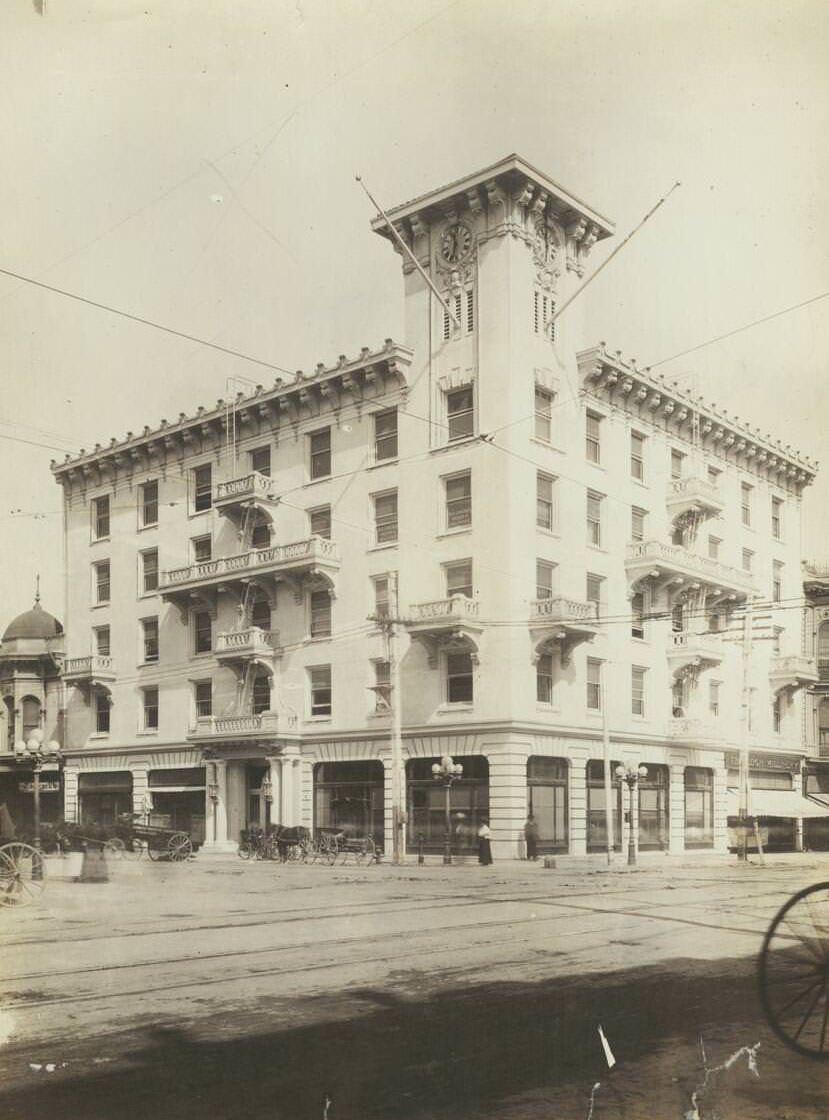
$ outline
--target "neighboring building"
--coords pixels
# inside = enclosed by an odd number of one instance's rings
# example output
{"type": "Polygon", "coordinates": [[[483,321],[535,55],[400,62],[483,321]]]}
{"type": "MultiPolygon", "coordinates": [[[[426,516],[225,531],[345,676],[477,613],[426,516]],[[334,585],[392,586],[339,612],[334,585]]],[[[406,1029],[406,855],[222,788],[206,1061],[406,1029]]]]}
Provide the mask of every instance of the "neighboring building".
{"type": "MultiPolygon", "coordinates": [[[[800,656],[799,616],[785,607],[800,596],[800,495],[816,470],[801,454],[600,345],[580,350],[586,297],[552,318],[580,282],[591,244],[613,232],[608,221],[516,156],[391,211],[391,219],[449,305],[449,315],[404,255],[405,339],[275,383],[52,466],[65,495],[67,549],[67,812],[103,816],[102,790],[118,795],[120,805],[204,834],[208,845],[233,846],[246,823],[269,821],[370,831],[391,850],[390,678],[383,629],[370,616],[403,615],[401,686],[407,845],[438,851],[443,839],[443,791],[432,778],[431,762],[448,753],[465,769],[452,791],[457,843],[470,847],[479,820],[490,819],[496,857],[517,856],[528,806],[540,824],[541,850],[583,854],[605,846],[602,729],[607,718],[614,761],[645,763],[637,810],[641,847],[671,851],[725,849],[733,752],[744,742],[760,780],[800,795],[800,687],[812,679],[800,656]],[[742,608],[754,597],[758,608],[743,692],[742,608]],[[740,730],[744,694],[749,731],[740,730]]],[[[621,787],[614,777],[615,843],[626,839],[621,787]]]]}
{"type": "MultiPolygon", "coordinates": [[[[803,743],[806,760],[805,775],[806,791],[813,800],[829,808],[829,563],[803,562],[803,585],[805,601],[804,620],[804,654],[816,659],[818,680],[809,687],[804,707],[803,743]]],[[[804,828],[806,846],[813,849],[829,850],[829,820],[825,819],[806,822],[804,828]]]]}
{"type": "MultiPolygon", "coordinates": [[[[15,760],[15,743],[27,742],[33,730],[42,729],[46,740],[63,741],[63,688],[60,677],[64,638],[61,623],[41,607],[39,591],[32,608],[9,622],[0,642],[0,696],[3,702],[0,711],[0,803],[6,804],[17,828],[25,833],[31,829],[33,818],[32,769],[15,760]]],[[[47,771],[41,780],[41,814],[44,821],[60,819],[62,806],[60,772],[47,771]]]]}

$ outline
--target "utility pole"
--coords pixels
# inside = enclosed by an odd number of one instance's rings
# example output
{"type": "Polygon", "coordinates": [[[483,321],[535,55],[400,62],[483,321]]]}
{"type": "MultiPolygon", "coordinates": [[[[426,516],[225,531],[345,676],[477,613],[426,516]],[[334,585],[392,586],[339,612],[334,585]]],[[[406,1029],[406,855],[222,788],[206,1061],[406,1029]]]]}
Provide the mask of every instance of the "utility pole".
{"type": "Polygon", "coordinates": [[[602,712],[603,758],[603,772],[604,782],[607,864],[612,865],[613,839],[612,821],[613,817],[611,797],[612,793],[609,724],[608,701],[608,690],[607,685],[609,674],[609,662],[605,661],[602,665],[600,697],[602,712]]]}
{"type": "Polygon", "coordinates": [[[389,598],[389,614],[368,616],[383,629],[386,646],[386,657],[389,668],[389,688],[392,719],[391,737],[392,799],[392,863],[399,866],[405,855],[405,845],[403,841],[403,829],[405,818],[402,802],[401,776],[402,766],[402,699],[400,687],[399,657],[397,647],[397,626],[401,621],[398,614],[398,582],[397,573],[391,573],[388,578],[389,598]]]}

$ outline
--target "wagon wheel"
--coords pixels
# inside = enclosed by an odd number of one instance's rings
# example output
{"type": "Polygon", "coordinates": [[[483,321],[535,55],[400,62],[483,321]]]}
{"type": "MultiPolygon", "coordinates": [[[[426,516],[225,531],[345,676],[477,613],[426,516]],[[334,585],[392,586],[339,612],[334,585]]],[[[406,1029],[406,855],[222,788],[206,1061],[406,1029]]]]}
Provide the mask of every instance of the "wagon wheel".
{"type": "Polygon", "coordinates": [[[276,860],[281,858],[281,854],[279,848],[279,843],[275,834],[273,834],[266,839],[264,854],[266,859],[276,860]]]}
{"type": "Polygon", "coordinates": [[[323,835],[320,840],[320,858],[331,866],[336,860],[338,853],[338,843],[335,835],[323,835]]]}
{"type": "Polygon", "coordinates": [[[305,857],[304,846],[300,840],[289,845],[287,849],[287,853],[288,861],[293,862],[301,862],[305,857]]]}
{"type": "Polygon", "coordinates": [[[372,837],[366,837],[364,840],[364,856],[369,864],[377,861],[377,852],[376,845],[372,837]]]}
{"type": "Polygon", "coordinates": [[[147,842],[147,853],[151,861],[159,861],[166,857],[167,853],[166,848],[162,849],[153,847],[152,840],[148,839],[147,842]]]}
{"type": "Polygon", "coordinates": [[[125,857],[126,851],[126,846],[124,841],[119,837],[112,837],[105,842],[103,846],[103,850],[106,855],[115,859],[121,859],[125,857]]]}
{"type": "Polygon", "coordinates": [[[139,838],[135,837],[131,841],[126,848],[126,854],[134,859],[140,859],[143,853],[145,845],[139,838]]]}
{"type": "Polygon", "coordinates": [[[13,842],[0,847],[0,905],[9,907],[29,905],[38,900],[45,886],[44,880],[45,870],[42,855],[27,843],[13,842]]]}
{"type": "Polygon", "coordinates": [[[189,834],[181,832],[172,834],[167,845],[167,855],[171,861],[176,862],[187,860],[192,856],[193,852],[192,843],[189,834]]]}
{"type": "Polygon", "coordinates": [[[243,860],[250,860],[254,854],[254,849],[248,841],[243,841],[239,843],[238,854],[243,860]]]}
{"type": "Polygon", "coordinates": [[[296,855],[292,858],[304,863],[311,859],[315,858],[315,853],[307,838],[303,838],[295,846],[296,855]]]}
{"type": "Polygon", "coordinates": [[[779,1038],[795,1051],[810,1057],[829,1058],[829,893],[829,882],[811,886],[793,895],[777,914],[766,934],[760,955],[758,974],[761,1001],[770,1025],[779,1038]]]}

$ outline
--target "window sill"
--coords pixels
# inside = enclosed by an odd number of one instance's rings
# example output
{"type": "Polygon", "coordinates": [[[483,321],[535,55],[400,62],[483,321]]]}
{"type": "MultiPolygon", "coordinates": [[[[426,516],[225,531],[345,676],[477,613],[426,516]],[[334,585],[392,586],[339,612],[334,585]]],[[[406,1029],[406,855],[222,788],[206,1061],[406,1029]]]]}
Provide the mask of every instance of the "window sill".
{"type": "Polygon", "coordinates": [[[306,486],[313,486],[322,483],[329,482],[333,479],[333,475],[329,473],[328,475],[307,479],[304,484],[306,486]]]}
{"type": "Polygon", "coordinates": [[[146,669],[157,668],[160,664],[160,659],[153,660],[145,661],[137,663],[137,669],[146,669]]]}
{"type": "Polygon", "coordinates": [[[441,715],[446,715],[461,712],[470,712],[474,711],[474,703],[468,703],[464,702],[452,703],[447,702],[439,706],[436,710],[436,714],[441,715]]]}
{"type": "Polygon", "coordinates": [[[111,734],[110,732],[94,732],[89,735],[89,740],[93,740],[97,741],[108,740],[111,734]]]}
{"type": "Polygon", "coordinates": [[[470,524],[450,529],[447,529],[437,534],[435,539],[441,539],[459,536],[471,533],[472,531],[472,525],[470,524]]]}
{"type": "Polygon", "coordinates": [[[90,547],[98,544],[107,543],[111,542],[111,536],[107,535],[109,536],[104,536],[90,539],[90,547]]]}
{"type": "Polygon", "coordinates": [[[530,442],[532,443],[561,455],[565,454],[562,448],[555,445],[551,442],[536,436],[530,436],[530,442]]]}
{"type": "Polygon", "coordinates": [[[608,468],[600,463],[587,459],[585,459],[586,464],[590,467],[597,469],[607,474],[608,468]]]}
{"type": "Polygon", "coordinates": [[[399,461],[399,456],[395,456],[387,458],[373,461],[372,463],[366,465],[366,470],[372,470],[383,467],[388,466],[398,465],[399,461]]]}
{"type": "Polygon", "coordinates": [[[609,549],[602,546],[588,543],[586,546],[588,550],[601,553],[605,555],[609,555],[609,549]]]}
{"type": "Polygon", "coordinates": [[[398,540],[393,542],[385,542],[369,546],[366,550],[366,552],[379,552],[397,548],[399,544],[398,540]]]}
{"type": "Polygon", "coordinates": [[[454,449],[466,447],[480,442],[480,436],[477,434],[473,434],[430,448],[430,454],[437,454],[449,451],[454,449]]]}
{"type": "Polygon", "coordinates": [[[315,644],[323,644],[332,641],[333,635],[331,634],[324,635],[307,635],[304,639],[304,644],[310,645],[315,644]]]}
{"type": "Polygon", "coordinates": [[[144,525],[141,525],[137,527],[136,531],[140,533],[149,530],[156,529],[160,526],[158,522],[155,522],[144,525]]]}
{"type": "Polygon", "coordinates": [[[202,517],[212,512],[213,506],[203,510],[192,510],[188,512],[188,519],[192,519],[202,517]]]}
{"type": "Polygon", "coordinates": [[[94,610],[104,608],[111,606],[111,600],[106,600],[108,601],[93,603],[90,609],[94,610]]]}
{"type": "Polygon", "coordinates": [[[390,719],[394,713],[390,709],[386,711],[378,712],[373,711],[368,713],[366,718],[373,720],[390,719]]]}
{"type": "Polygon", "coordinates": [[[559,540],[561,539],[561,533],[556,529],[548,529],[540,525],[536,524],[536,528],[537,532],[554,539],[559,540]]]}
{"type": "Polygon", "coordinates": [[[190,655],[190,660],[196,660],[203,661],[212,658],[213,654],[212,650],[209,651],[195,652],[190,655]]]}
{"type": "Polygon", "coordinates": [[[140,591],[137,597],[140,599],[144,599],[156,597],[160,594],[160,589],[156,589],[140,591]]]}
{"type": "Polygon", "coordinates": [[[550,714],[552,715],[560,713],[560,708],[553,704],[548,704],[537,702],[536,705],[536,710],[540,713],[550,714]]]}
{"type": "Polygon", "coordinates": [[[136,732],[136,737],[146,738],[157,737],[159,734],[159,729],[156,728],[152,729],[140,730],[136,732]]]}
{"type": "Polygon", "coordinates": [[[328,715],[312,715],[307,718],[305,722],[319,724],[332,722],[332,716],[328,715]]]}

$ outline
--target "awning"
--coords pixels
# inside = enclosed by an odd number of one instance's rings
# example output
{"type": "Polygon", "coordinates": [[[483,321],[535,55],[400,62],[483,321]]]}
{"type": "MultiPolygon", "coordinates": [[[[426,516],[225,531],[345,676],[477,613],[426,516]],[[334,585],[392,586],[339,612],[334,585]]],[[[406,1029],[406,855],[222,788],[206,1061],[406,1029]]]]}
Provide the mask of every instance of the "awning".
{"type": "MultiPolygon", "coordinates": [[[[761,818],[766,817],[799,819],[829,817],[829,805],[823,805],[813,799],[804,797],[795,791],[773,790],[751,790],[749,816],[761,818]]],[[[728,816],[733,817],[738,816],[739,795],[737,789],[728,789],[728,816]]]]}

